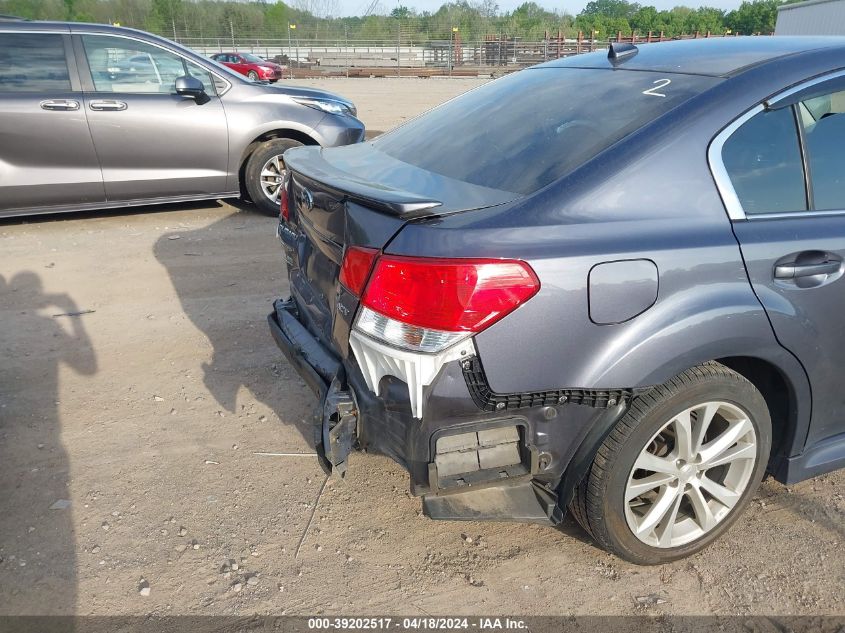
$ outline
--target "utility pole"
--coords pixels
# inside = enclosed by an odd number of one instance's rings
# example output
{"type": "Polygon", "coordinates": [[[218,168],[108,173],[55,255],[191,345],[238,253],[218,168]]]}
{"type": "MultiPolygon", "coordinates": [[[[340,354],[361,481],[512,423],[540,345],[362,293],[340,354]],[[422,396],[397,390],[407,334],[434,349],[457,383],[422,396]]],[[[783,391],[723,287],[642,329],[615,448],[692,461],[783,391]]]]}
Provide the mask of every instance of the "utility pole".
{"type": "Polygon", "coordinates": [[[229,20],[230,24],[230,31],[232,46],[232,52],[236,52],[235,38],[234,35],[233,23],[232,19],[229,20]]]}
{"type": "Polygon", "coordinates": [[[291,34],[291,30],[296,28],[296,24],[288,22],[288,54],[289,76],[293,80],[293,64],[292,53],[291,34]]]}
{"type": "Polygon", "coordinates": [[[458,31],[458,27],[452,27],[450,35],[450,41],[449,64],[449,76],[452,77],[452,70],[454,63],[454,41],[455,35],[458,31]]]}

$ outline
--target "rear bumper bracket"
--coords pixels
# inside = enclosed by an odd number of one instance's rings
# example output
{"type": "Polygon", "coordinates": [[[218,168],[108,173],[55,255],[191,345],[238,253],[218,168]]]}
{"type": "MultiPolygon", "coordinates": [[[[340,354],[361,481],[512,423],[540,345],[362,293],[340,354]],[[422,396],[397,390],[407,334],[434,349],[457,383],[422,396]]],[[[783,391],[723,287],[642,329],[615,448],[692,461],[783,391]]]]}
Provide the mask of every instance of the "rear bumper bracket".
{"type": "Polygon", "coordinates": [[[339,379],[335,378],[329,387],[325,399],[322,404],[321,412],[316,429],[316,447],[320,463],[327,474],[335,473],[341,478],[345,478],[348,462],[348,456],[354,449],[357,442],[357,429],[358,415],[357,408],[349,391],[342,390],[339,379]]]}

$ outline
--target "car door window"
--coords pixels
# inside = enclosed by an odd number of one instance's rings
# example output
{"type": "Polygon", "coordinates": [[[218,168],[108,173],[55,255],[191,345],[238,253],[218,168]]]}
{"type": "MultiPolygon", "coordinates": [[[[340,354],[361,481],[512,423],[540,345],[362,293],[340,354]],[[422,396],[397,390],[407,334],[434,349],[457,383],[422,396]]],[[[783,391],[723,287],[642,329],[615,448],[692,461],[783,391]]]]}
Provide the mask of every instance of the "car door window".
{"type": "Polygon", "coordinates": [[[845,210],[845,161],[842,150],[845,146],[845,90],[805,100],[799,104],[805,142],[805,149],[813,196],[813,206],[815,210],[845,210]]]}
{"type": "Polygon", "coordinates": [[[71,86],[62,36],[58,34],[34,33],[4,33],[0,39],[0,92],[34,92],[67,91],[71,90],[71,86]]]}
{"type": "Polygon", "coordinates": [[[725,142],[722,152],[723,162],[741,204],[746,214],[776,213],[806,211],[807,207],[804,173],[795,118],[791,107],[760,112],[745,123],[725,142]]]}
{"type": "Polygon", "coordinates": [[[106,36],[86,36],[82,38],[96,92],[129,93],[162,93],[169,94],[175,92],[175,79],[188,75],[194,76],[202,82],[208,94],[215,94],[214,84],[209,73],[203,68],[169,51],[131,39],[106,36]]]}

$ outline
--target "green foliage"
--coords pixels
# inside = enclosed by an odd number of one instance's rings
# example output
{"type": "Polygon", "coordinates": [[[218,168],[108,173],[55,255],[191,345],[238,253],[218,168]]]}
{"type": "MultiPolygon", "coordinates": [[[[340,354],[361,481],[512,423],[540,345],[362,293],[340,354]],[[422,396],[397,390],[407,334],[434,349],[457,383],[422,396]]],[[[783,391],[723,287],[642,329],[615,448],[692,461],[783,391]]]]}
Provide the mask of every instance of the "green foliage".
{"type": "Polygon", "coordinates": [[[739,8],[727,14],[725,21],[727,27],[734,31],[745,34],[764,33],[770,33],[774,31],[777,14],[777,7],[784,3],[780,0],[754,0],[752,1],[743,1],[739,8]]]}
{"type": "Polygon", "coordinates": [[[397,19],[407,19],[412,17],[413,13],[408,7],[400,5],[391,11],[390,17],[397,19]]]}
{"type": "MultiPolygon", "coordinates": [[[[728,29],[746,34],[773,32],[778,7],[784,0],[745,0],[738,9],[727,13],[711,7],[692,8],[681,6],[661,11],[652,6],[624,0],[591,0],[578,16],[546,9],[537,2],[527,0],[511,12],[501,12],[497,0],[448,0],[435,11],[416,12],[401,3],[387,14],[340,18],[316,16],[278,0],[0,0],[0,12],[36,19],[81,20],[100,22],[118,22],[125,26],[141,28],[179,39],[193,38],[286,39],[288,23],[298,24],[294,36],[301,41],[318,39],[377,40],[395,43],[398,33],[407,44],[430,40],[448,40],[454,36],[453,28],[463,41],[477,41],[489,36],[517,37],[527,41],[540,41],[548,34],[553,37],[560,31],[567,37],[575,37],[580,30],[587,36],[594,30],[600,39],[615,36],[618,31],[629,37],[633,30],[639,35],[664,33],[667,37],[698,32],[721,33],[728,29]]],[[[295,2],[295,6],[312,6],[307,3],[295,2]]]]}

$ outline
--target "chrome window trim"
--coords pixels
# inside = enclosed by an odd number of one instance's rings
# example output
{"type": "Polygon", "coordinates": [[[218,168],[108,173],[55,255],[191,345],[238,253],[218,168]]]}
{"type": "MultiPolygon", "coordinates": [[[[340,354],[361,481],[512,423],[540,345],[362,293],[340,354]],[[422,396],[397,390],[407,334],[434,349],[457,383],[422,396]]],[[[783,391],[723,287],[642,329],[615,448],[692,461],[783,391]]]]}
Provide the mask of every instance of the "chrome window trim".
{"type": "MultiPolygon", "coordinates": [[[[181,53],[166,46],[156,42],[120,33],[113,33],[105,31],[93,31],[75,30],[70,32],[70,35],[116,37],[156,47],[178,57],[201,67],[214,76],[223,81],[226,85],[225,90],[217,92],[216,96],[221,97],[231,89],[232,85],[229,81],[203,64],[201,64],[195,60],[187,57],[181,53]]],[[[156,93],[147,93],[151,95],[156,93]]]]}
{"type": "Polygon", "coordinates": [[[804,82],[786,90],[769,99],[763,103],[767,106],[772,106],[796,93],[813,86],[834,79],[845,76],[845,70],[839,70],[804,82]]]}
{"type": "Polygon", "coordinates": [[[751,220],[793,219],[822,216],[845,216],[845,210],[835,210],[825,210],[777,213],[753,214],[747,219],[751,220]]]}
{"type": "Polygon", "coordinates": [[[723,161],[722,154],[723,146],[736,130],[753,117],[764,110],[764,104],[759,104],[736,119],[721,131],[712,141],[708,149],[708,161],[713,177],[729,218],[733,221],[740,221],[748,219],[743,209],[723,161]]]}
{"type": "Polygon", "coordinates": [[[736,130],[755,115],[765,110],[767,106],[772,106],[796,93],[813,86],[845,75],[845,70],[839,70],[806,81],[785,90],[759,104],[746,112],[732,122],[714,137],[708,149],[708,163],[718,191],[731,221],[801,218],[821,216],[830,216],[845,215],[845,210],[811,210],[796,212],[753,214],[748,216],[743,209],[724,164],[722,156],[723,146],[736,130]]]}

